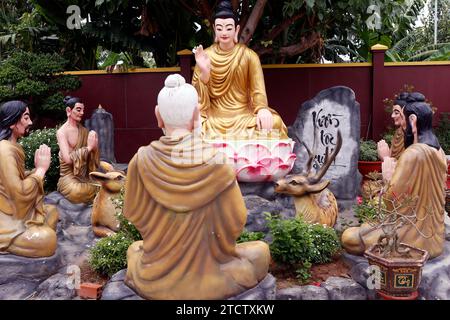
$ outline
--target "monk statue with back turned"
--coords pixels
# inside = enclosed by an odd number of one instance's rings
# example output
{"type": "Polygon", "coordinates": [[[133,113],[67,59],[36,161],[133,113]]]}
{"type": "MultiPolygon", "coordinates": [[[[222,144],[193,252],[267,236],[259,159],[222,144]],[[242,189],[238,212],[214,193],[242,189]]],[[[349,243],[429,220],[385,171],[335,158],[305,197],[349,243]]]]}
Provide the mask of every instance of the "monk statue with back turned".
{"type": "Polygon", "coordinates": [[[207,139],[219,139],[225,136],[257,139],[262,137],[266,139],[272,137],[278,139],[287,139],[287,129],[281,118],[276,111],[268,107],[268,102],[265,87],[263,72],[258,55],[244,44],[238,43],[238,36],[240,27],[236,16],[229,1],[221,1],[217,6],[214,18],[215,44],[204,50],[201,45],[194,49],[196,63],[192,83],[197,90],[200,98],[200,106],[202,121],[202,129],[207,139]]]}
{"type": "Polygon", "coordinates": [[[34,157],[35,169],[30,172],[25,172],[25,154],[18,140],[27,134],[32,123],[28,107],[22,101],[11,101],[3,104],[0,108],[0,244],[0,254],[9,253],[32,258],[53,256],[57,246],[57,239],[55,230],[58,219],[58,213],[56,207],[52,205],[43,205],[44,191],[43,186],[45,174],[50,166],[51,156],[51,150],[47,145],[41,145],[35,152],[34,157]]]}
{"type": "Polygon", "coordinates": [[[96,170],[99,165],[98,139],[95,131],[88,131],[81,123],[84,112],[84,105],[79,98],[67,96],[64,100],[66,106],[67,120],[57,131],[57,139],[60,150],[59,156],[60,162],[60,178],[58,182],[57,189],[66,199],[73,203],[91,203],[98,191],[98,187],[92,184],[89,173],[96,170]]]}
{"type": "Polygon", "coordinates": [[[197,92],[193,86],[186,84],[184,78],[174,73],[165,80],[165,86],[158,95],[158,104],[155,109],[158,125],[166,133],[159,140],[139,149],[129,164],[125,189],[124,216],[137,227],[143,239],[132,244],[127,251],[128,268],[125,283],[147,299],[223,299],[234,296],[255,286],[267,275],[270,258],[268,245],[260,240],[236,245],[236,240],[243,230],[246,220],[246,208],[232,167],[222,163],[225,159],[208,144],[202,142],[200,128],[197,92]]]}
{"type": "MultiPolygon", "coordinates": [[[[397,199],[407,195],[417,199],[415,206],[416,218],[412,221],[414,225],[407,223],[398,230],[399,241],[423,249],[429,252],[431,258],[437,257],[443,252],[445,239],[444,211],[445,197],[445,184],[447,173],[447,163],[445,155],[436,137],[432,131],[432,110],[429,104],[423,102],[419,96],[417,102],[412,95],[403,110],[406,123],[405,148],[397,161],[391,157],[384,157],[382,169],[383,178],[387,183],[384,199],[388,210],[391,209],[393,199],[397,199]]],[[[342,235],[342,244],[346,251],[353,254],[362,254],[370,246],[377,242],[383,230],[371,227],[366,223],[358,227],[347,228],[342,235]]],[[[408,214],[410,208],[406,206],[398,210],[403,214],[408,214]]]]}

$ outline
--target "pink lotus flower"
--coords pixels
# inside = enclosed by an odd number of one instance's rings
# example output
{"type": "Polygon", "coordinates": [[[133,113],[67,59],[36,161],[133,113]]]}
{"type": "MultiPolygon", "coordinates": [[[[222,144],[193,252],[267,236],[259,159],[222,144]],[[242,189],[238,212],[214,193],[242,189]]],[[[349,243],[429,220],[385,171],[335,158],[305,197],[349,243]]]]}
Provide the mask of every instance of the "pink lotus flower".
{"type": "Polygon", "coordinates": [[[234,168],[239,181],[246,182],[254,182],[273,181],[286,176],[292,169],[297,156],[293,152],[294,143],[291,139],[280,141],[267,140],[245,141],[213,142],[213,146],[220,152],[225,154],[234,168]]]}

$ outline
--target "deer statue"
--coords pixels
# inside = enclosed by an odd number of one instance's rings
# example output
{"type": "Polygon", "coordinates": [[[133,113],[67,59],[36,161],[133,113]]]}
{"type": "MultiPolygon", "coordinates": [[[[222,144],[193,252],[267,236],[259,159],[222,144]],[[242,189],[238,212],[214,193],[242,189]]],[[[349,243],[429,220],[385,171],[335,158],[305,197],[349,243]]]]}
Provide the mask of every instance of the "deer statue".
{"type": "Polygon", "coordinates": [[[125,181],[125,175],[119,171],[111,171],[106,173],[96,172],[92,172],[89,174],[91,178],[100,183],[101,188],[94,200],[91,218],[92,229],[95,235],[99,237],[104,237],[112,235],[119,230],[120,224],[115,214],[116,210],[111,198],[118,194],[121,190],[125,181]]]}
{"type": "Polygon", "coordinates": [[[315,173],[311,173],[312,164],[315,156],[302,140],[302,143],[310,156],[306,164],[306,170],[299,174],[289,175],[275,182],[275,192],[279,193],[288,194],[293,196],[296,210],[296,217],[302,217],[307,223],[317,223],[333,227],[336,221],[338,213],[338,209],[336,200],[332,192],[327,189],[330,182],[329,180],[320,181],[325,174],[331,164],[335,159],[342,146],[342,136],[338,129],[337,136],[337,142],[333,151],[330,156],[327,149],[323,166],[315,173]]]}

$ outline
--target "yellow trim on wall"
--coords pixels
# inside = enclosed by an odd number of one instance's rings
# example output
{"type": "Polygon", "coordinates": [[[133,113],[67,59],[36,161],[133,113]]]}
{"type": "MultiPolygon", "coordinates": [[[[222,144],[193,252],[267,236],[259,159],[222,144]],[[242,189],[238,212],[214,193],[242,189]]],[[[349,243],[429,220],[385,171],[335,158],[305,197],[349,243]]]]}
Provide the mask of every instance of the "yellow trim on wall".
{"type": "Polygon", "coordinates": [[[385,66],[389,67],[402,66],[429,66],[450,65],[450,61],[423,61],[421,62],[387,62],[386,61],[385,66]]]}
{"type": "Polygon", "coordinates": [[[180,67],[170,67],[168,68],[143,68],[129,69],[128,71],[124,72],[119,72],[107,73],[106,70],[91,70],[71,71],[67,71],[63,73],[65,74],[76,75],[86,75],[107,74],[117,74],[138,73],[156,73],[175,72],[179,72],[181,71],[180,67]]]}
{"type": "Polygon", "coordinates": [[[300,68],[316,68],[349,67],[371,67],[373,63],[330,63],[328,64],[271,64],[263,65],[262,68],[265,69],[278,69],[293,68],[291,69],[300,68]]]}

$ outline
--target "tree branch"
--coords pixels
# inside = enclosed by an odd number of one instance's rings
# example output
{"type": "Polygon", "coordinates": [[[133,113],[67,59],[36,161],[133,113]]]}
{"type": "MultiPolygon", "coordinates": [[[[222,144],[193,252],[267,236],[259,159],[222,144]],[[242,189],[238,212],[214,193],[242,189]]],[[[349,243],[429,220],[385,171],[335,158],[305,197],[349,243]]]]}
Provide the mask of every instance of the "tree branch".
{"type": "Polygon", "coordinates": [[[248,44],[253,35],[257,25],[261,18],[264,10],[264,8],[267,2],[267,0],[257,0],[257,1],[247,22],[240,36],[240,42],[246,44],[248,44]]]}
{"type": "Polygon", "coordinates": [[[304,12],[300,13],[299,13],[290,18],[285,20],[279,25],[273,29],[272,30],[269,34],[268,36],[268,40],[272,40],[275,38],[287,28],[291,25],[296,21],[300,19],[304,16],[304,12]]]}
{"type": "MultiPolygon", "coordinates": [[[[279,54],[283,57],[287,56],[289,57],[297,55],[315,46],[321,42],[321,35],[317,32],[313,32],[306,36],[301,38],[300,42],[294,45],[283,47],[279,49],[279,54]]],[[[261,47],[254,50],[261,56],[265,55],[274,53],[274,47],[262,48],[261,47]]]]}

